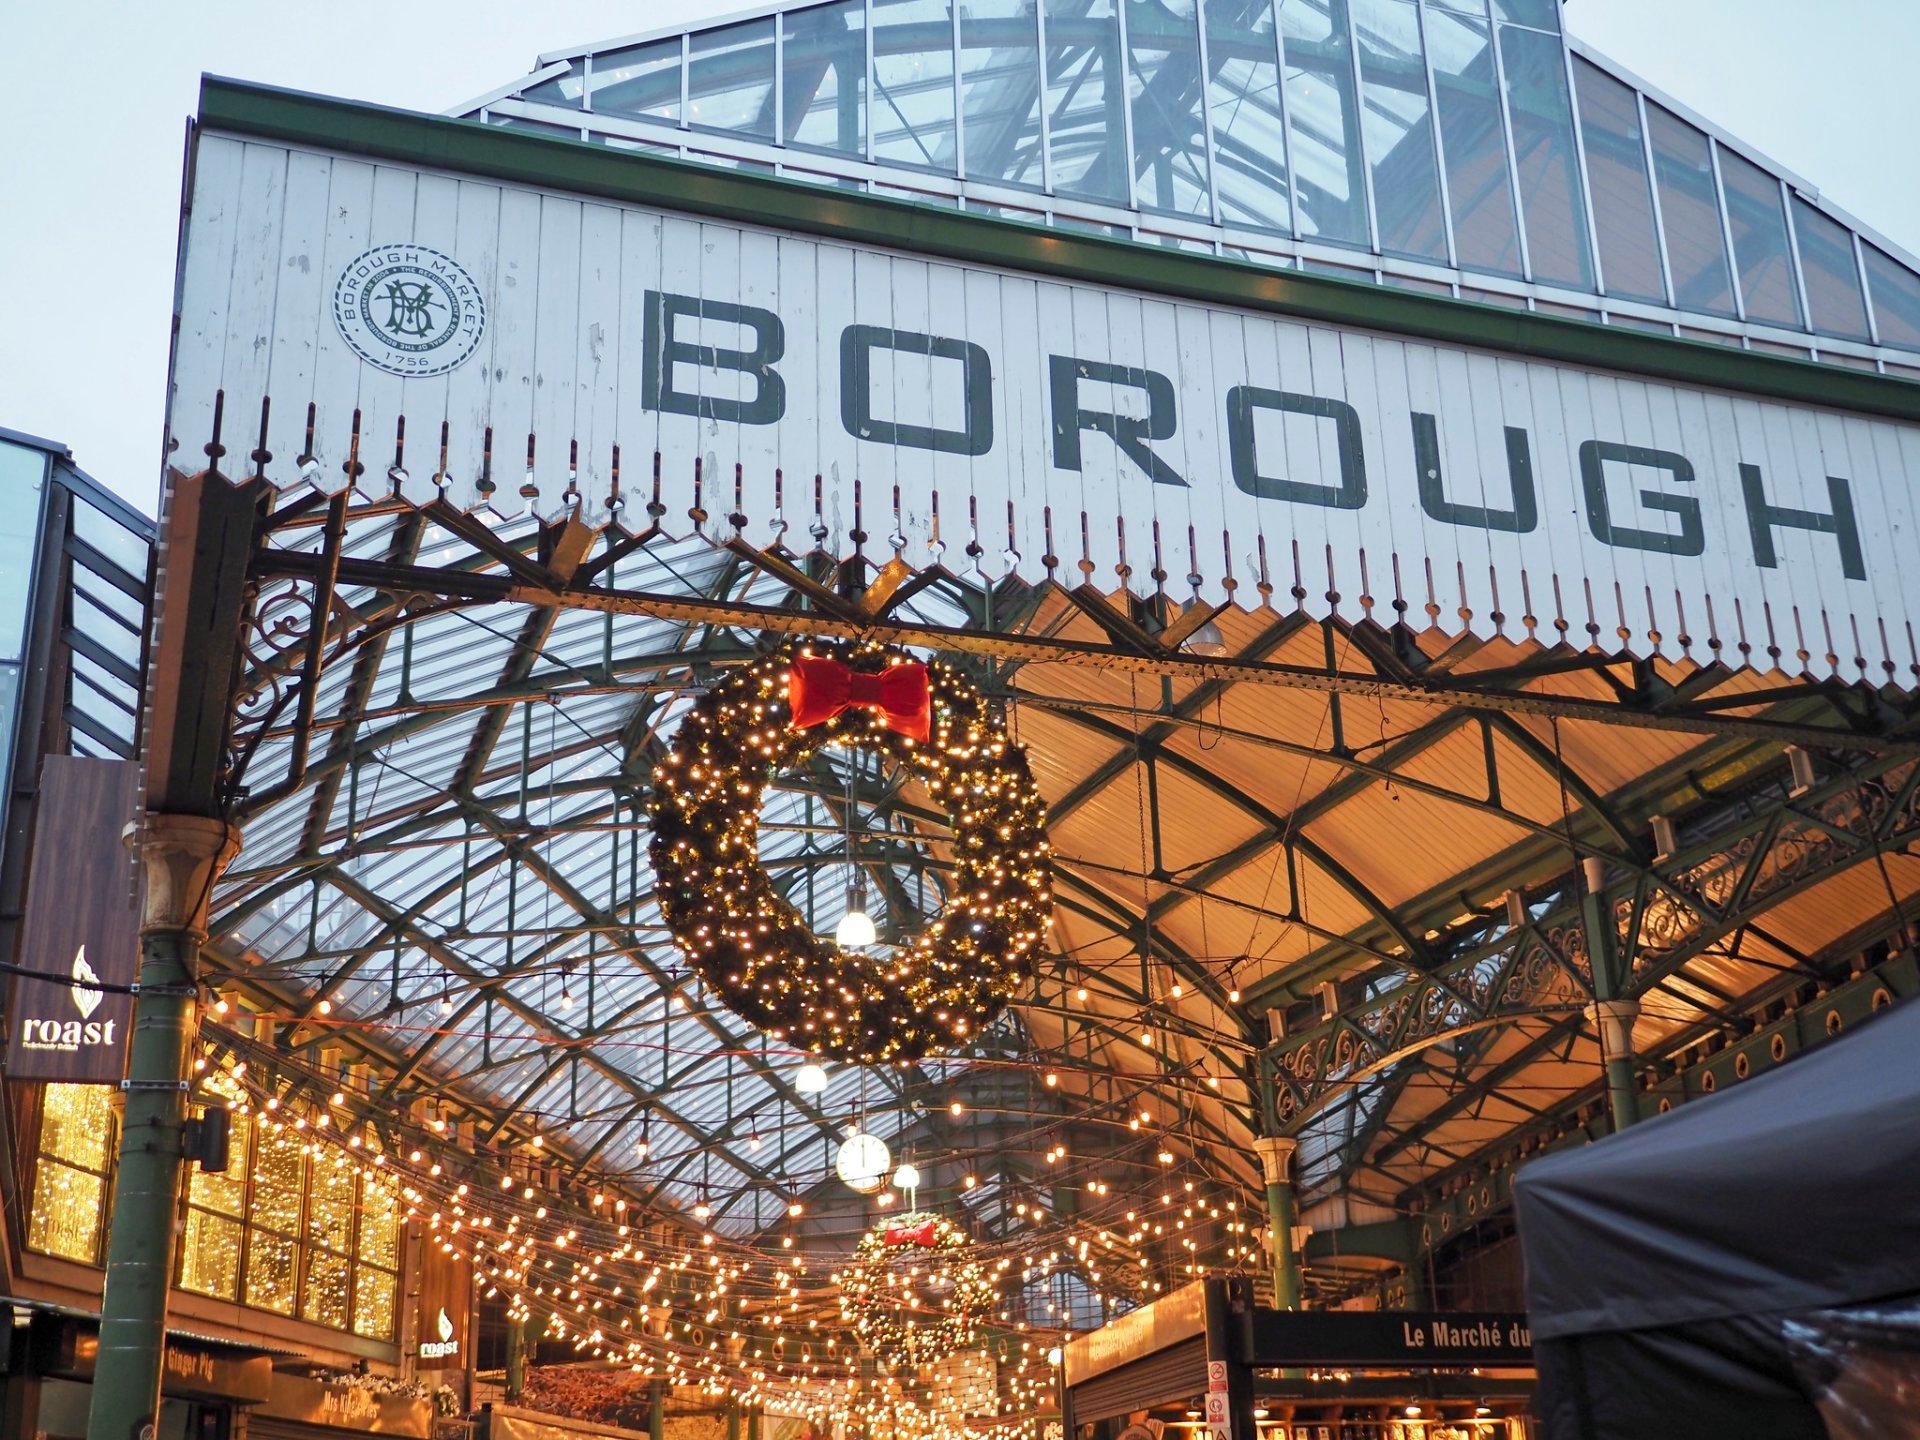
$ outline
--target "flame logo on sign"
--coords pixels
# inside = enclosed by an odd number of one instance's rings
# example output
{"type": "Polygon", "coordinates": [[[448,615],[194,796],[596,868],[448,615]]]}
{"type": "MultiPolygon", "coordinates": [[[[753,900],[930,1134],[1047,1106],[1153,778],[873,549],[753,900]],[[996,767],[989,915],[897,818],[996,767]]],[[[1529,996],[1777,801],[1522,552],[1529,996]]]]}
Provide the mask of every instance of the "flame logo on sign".
{"type": "Polygon", "coordinates": [[[83,1019],[89,1018],[103,1001],[103,993],[99,987],[101,979],[86,960],[84,944],[76,952],[71,970],[74,983],[70,991],[73,1002],[83,1019]]]}
{"type": "Polygon", "coordinates": [[[440,1339],[444,1342],[451,1341],[454,1333],[454,1327],[445,1310],[442,1306],[438,1313],[436,1325],[440,1339]]]}

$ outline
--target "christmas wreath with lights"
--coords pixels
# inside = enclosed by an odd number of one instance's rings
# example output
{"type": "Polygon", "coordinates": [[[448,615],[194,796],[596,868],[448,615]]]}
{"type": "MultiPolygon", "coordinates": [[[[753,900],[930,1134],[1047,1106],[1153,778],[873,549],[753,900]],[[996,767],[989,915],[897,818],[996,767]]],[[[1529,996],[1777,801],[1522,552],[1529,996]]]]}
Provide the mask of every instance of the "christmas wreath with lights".
{"type": "Polygon", "coordinates": [[[997,1302],[997,1288],[980,1263],[970,1258],[971,1240],[953,1221],[928,1212],[913,1212],[869,1230],[856,1246],[850,1267],[838,1277],[842,1295],[842,1315],[871,1353],[892,1367],[938,1362],[973,1340],[980,1320],[997,1302]]]}
{"type": "Polygon", "coordinates": [[[695,701],[653,775],[651,852],[660,907],[679,949],[729,1008],[758,1028],[820,1055],[858,1064],[909,1061],[969,1043],[998,1014],[1031,971],[1051,909],[1050,851],[1045,834],[1045,808],[1023,756],[976,688],[954,668],[871,642],[814,641],[787,647],[733,672],[695,701]],[[877,751],[916,776],[949,815],[952,860],[944,908],[917,936],[894,947],[844,946],[816,934],[759,863],[760,793],[771,778],[834,744],[877,751]]]}

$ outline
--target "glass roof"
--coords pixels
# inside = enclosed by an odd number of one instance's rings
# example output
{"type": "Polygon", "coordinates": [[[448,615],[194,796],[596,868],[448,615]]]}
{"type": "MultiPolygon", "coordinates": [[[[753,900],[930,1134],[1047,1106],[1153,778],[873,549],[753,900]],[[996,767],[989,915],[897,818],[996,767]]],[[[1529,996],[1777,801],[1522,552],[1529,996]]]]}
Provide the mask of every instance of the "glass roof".
{"type": "MultiPolygon", "coordinates": [[[[913,1119],[884,1071],[836,1070],[824,1096],[800,1097],[791,1080],[801,1060],[698,994],[698,981],[680,966],[652,897],[642,785],[662,735],[670,735],[701,676],[738,649],[666,620],[575,611],[531,617],[521,605],[466,609],[405,627],[404,652],[369,655],[371,675],[344,663],[327,670],[315,704],[315,745],[353,749],[346,761],[316,760],[304,792],[246,816],[246,852],[227,878],[215,922],[224,944],[245,948],[255,969],[327,1001],[336,1023],[373,1025],[410,1044],[415,1057],[526,1130],[564,1132],[566,1148],[616,1174],[640,1171],[676,1204],[713,1197],[717,1231],[756,1232],[822,1176],[824,1145],[853,1114],[884,1137],[913,1119]],[[616,656],[621,683],[609,693],[568,695],[570,679],[595,686],[616,656]],[[318,836],[347,842],[320,858],[318,836]],[[380,713],[409,715],[381,730],[380,713]]],[[[835,757],[769,788],[761,825],[762,860],[819,931],[832,932],[849,889],[848,834],[870,883],[869,908],[883,934],[914,929],[941,905],[943,860],[906,818],[930,807],[866,763],[835,757]]],[[[620,583],[708,592],[739,568],[735,558],[698,540],[652,548],[615,570],[620,583]]],[[[345,546],[350,556],[385,556],[408,521],[356,527],[345,546]]],[[[248,775],[286,773],[291,735],[262,740],[248,775]]],[[[453,564],[468,548],[449,538],[441,553],[419,548],[419,564],[453,564]]],[[[524,542],[537,526],[531,516],[496,532],[506,545],[524,542]]],[[[374,606],[377,595],[343,593],[353,607],[374,606]]]]}
{"type": "Polygon", "coordinates": [[[835,0],[763,6],[689,31],[661,31],[543,57],[533,74],[458,111],[487,121],[1017,219],[1744,345],[1920,374],[1920,262],[1830,207],[1810,187],[1562,33],[1557,0],[1392,0],[835,0]]]}
{"type": "MultiPolygon", "coordinates": [[[[655,759],[697,693],[774,642],[767,617],[825,602],[839,562],[822,553],[759,552],[734,537],[601,534],[588,588],[562,603],[490,599],[553,538],[535,515],[414,506],[352,491],[337,508],[289,491],[268,514],[232,737],[243,850],[215,893],[209,950],[237,1039],[266,1074],[322,1076],[506,1169],[536,1164],[631,1196],[649,1217],[691,1214],[739,1254],[842,1254],[881,1209],[832,1178],[836,1149],[856,1125],[920,1170],[917,1203],[959,1214],[1021,1274],[1029,1320],[1092,1325],[1201,1263],[1260,1268],[1242,1213],[1260,1214],[1255,1053],[1275,1036],[1312,1037],[1331,1006],[1393,1031],[1397,1012],[1428,1014],[1432,983],[1480,1006],[1582,903],[1569,845],[1636,874],[1620,807],[1746,751],[1748,739],[1440,707],[1405,697],[1357,702],[1246,679],[1151,678],[1109,665],[943,647],[1003,710],[1049,804],[1056,909],[1039,975],[971,1048],[909,1067],[831,1067],[825,1093],[799,1093],[801,1055],[748,1028],[687,972],[654,904],[645,805],[655,759]],[[316,602],[312,569],[334,537],[341,575],[309,724],[290,702],[316,602]],[[1210,1237],[1148,1238],[1142,1197],[1210,1237]],[[1382,848],[1382,833],[1416,833],[1419,845],[1382,848]]],[[[1575,1093],[1599,1073],[1578,1000],[1547,989],[1558,965],[1526,977],[1521,1013],[1407,1050],[1356,1058],[1298,1130],[1301,1198],[1389,1204],[1539,1112],[1515,1095],[1575,1093]]],[[[761,858],[820,932],[836,924],[857,862],[883,938],[917,930],[941,905],[951,837],[928,796],[848,751],[770,779],[761,809],[761,858]]],[[[1714,1022],[1725,999],[1779,983],[1785,957],[1818,952],[1867,900],[1768,910],[1768,926],[1678,959],[1700,991],[1672,991],[1646,1023],[1681,1039],[1714,1022]]],[[[934,568],[901,589],[888,623],[1093,644],[1104,634],[1086,597],[934,568]]],[[[1304,670],[1327,659],[1327,633],[1300,614],[1226,609],[1216,619],[1229,652],[1304,670]]],[[[1508,675],[1531,653],[1507,641],[1468,648],[1436,632],[1407,638],[1428,659],[1508,675]]],[[[1748,824],[1787,783],[1784,763],[1699,820],[1696,843],[1748,824]]],[[[1770,704],[1764,676],[1674,672],[1717,708],[1770,704]]],[[[1583,694],[1602,683],[1547,655],[1535,683],[1583,694]]],[[[1349,636],[1343,665],[1374,664],[1349,636]]]]}

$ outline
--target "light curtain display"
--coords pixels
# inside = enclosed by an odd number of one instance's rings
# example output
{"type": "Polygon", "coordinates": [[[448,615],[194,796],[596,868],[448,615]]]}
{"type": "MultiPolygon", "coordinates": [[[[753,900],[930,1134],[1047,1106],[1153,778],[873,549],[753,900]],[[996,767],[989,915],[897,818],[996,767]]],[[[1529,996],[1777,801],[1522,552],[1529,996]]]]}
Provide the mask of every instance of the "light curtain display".
{"type": "Polygon", "coordinates": [[[104,1236],[103,1211],[113,1132],[109,1089],[100,1085],[48,1084],[43,1093],[40,1141],[27,1243],[29,1250],[90,1264],[98,1263],[104,1236]]]}

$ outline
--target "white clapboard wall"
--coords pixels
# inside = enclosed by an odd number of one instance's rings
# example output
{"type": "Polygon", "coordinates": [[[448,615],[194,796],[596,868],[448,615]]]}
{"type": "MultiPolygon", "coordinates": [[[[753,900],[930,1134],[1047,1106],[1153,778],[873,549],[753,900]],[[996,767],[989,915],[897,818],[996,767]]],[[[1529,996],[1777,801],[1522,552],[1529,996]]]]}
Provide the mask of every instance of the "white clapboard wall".
{"type": "MultiPolygon", "coordinates": [[[[252,473],[263,399],[270,400],[265,473],[279,486],[342,487],[356,442],[362,490],[477,507],[558,514],[579,498],[589,521],[644,528],[657,472],[664,530],[743,538],[851,554],[860,527],[870,556],[1114,589],[1154,590],[1156,561],[1174,598],[1201,597],[1467,632],[1913,685],[1920,568],[1910,565],[1920,432],[1912,425],[938,260],[203,133],[194,172],[171,406],[172,465],[201,469],[221,394],[226,473],[252,473]],[[841,337],[855,323],[978,344],[991,359],[992,448],[978,455],[912,449],[850,434],[841,419],[841,337]],[[747,425],[648,408],[643,384],[645,293],[653,289],[772,310],[784,324],[784,413],[777,423],[747,425]],[[377,245],[427,246],[454,259],[483,294],[487,320],[472,357],[443,376],[401,378],[360,359],[333,318],[334,289],[348,263],[377,245]],[[1346,509],[1254,495],[1235,485],[1227,445],[1227,392],[1243,384],[1344,402],[1356,416],[1368,495],[1346,509]],[[1156,484],[1106,433],[1080,431],[1081,469],[1056,466],[1048,356],[1059,355],[1164,373],[1176,391],[1177,429],[1150,449],[1186,485],[1156,484]],[[1526,431],[1539,515],[1528,534],[1438,521],[1421,506],[1412,415],[1433,415],[1444,497],[1456,506],[1511,509],[1507,428],[1526,431]],[[1584,441],[1685,455],[1694,480],[1615,457],[1601,467],[1612,525],[1656,534],[1677,529],[1673,504],[1698,500],[1703,552],[1682,556],[1596,539],[1578,456],[1584,441]],[[1770,506],[1829,513],[1829,475],[1845,480],[1855,506],[1865,577],[1847,578],[1835,534],[1774,525],[1775,566],[1757,564],[1740,469],[1754,466],[1770,506]],[[611,506],[616,450],[623,508],[611,506]]],[[[874,352],[869,412],[900,425],[962,428],[958,362],[874,352]]],[[[1334,420],[1266,409],[1253,421],[1260,476],[1334,491],[1342,482],[1334,420]]],[[[737,373],[682,363],[672,372],[680,390],[736,398],[753,392],[737,373]]],[[[1141,389],[1081,380],[1080,408],[1146,416],[1141,389]]],[[[694,320],[678,337],[732,348],[741,328],[694,320]]]]}

